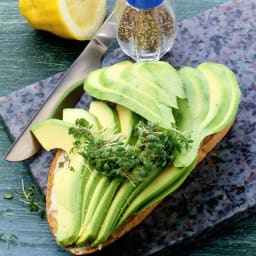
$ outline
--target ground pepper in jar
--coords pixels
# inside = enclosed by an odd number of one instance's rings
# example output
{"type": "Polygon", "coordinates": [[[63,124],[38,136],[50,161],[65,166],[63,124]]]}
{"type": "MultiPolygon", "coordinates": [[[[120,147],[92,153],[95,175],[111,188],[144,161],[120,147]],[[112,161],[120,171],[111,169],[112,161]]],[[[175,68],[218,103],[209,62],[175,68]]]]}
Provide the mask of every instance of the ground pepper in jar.
{"type": "Polygon", "coordinates": [[[176,23],[174,13],[169,10],[166,6],[162,4],[154,8],[148,9],[143,9],[135,8],[129,4],[125,6],[121,16],[120,15],[117,37],[120,45],[128,55],[133,55],[128,52],[133,47],[133,52],[142,51],[146,53],[152,52],[151,53],[159,51],[158,56],[162,55],[172,47],[174,39],[176,35],[176,23]]]}

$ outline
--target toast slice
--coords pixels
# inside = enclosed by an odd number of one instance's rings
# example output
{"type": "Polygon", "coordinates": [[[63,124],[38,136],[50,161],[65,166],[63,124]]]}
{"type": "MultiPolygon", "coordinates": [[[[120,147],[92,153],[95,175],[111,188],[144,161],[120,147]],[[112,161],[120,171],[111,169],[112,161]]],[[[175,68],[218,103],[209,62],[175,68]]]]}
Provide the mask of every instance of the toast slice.
{"type": "MultiPolygon", "coordinates": [[[[116,229],[104,244],[100,247],[79,247],[71,246],[65,247],[65,249],[75,255],[85,255],[90,254],[114,242],[142,222],[157,206],[161,202],[158,202],[153,205],[138,214],[133,215],[125,222],[116,229]]],[[[57,216],[57,210],[55,206],[54,196],[53,191],[53,186],[54,176],[58,169],[58,163],[62,158],[64,154],[63,150],[58,150],[52,163],[51,166],[48,179],[48,185],[46,199],[46,203],[47,217],[49,224],[51,230],[54,236],[56,236],[58,227],[56,218],[57,216]]],[[[198,160],[197,164],[199,164],[206,156],[223,138],[227,133],[231,127],[233,122],[226,127],[226,128],[219,132],[209,136],[205,138],[198,152],[198,160]]]]}

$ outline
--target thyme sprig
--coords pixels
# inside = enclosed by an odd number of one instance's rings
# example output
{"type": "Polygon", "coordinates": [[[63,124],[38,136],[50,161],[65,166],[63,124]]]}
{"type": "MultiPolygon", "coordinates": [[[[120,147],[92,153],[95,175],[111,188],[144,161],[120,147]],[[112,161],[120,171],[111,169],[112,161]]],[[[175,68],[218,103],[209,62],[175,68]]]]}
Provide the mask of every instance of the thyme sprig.
{"type": "Polygon", "coordinates": [[[120,133],[110,134],[106,131],[96,132],[85,119],[77,119],[75,127],[70,128],[69,133],[74,136],[75,140],[71,153],[79,153],[85,160],[86,167],[90,170],[96,170],[105,176],[112,177],[120,176],[126,178],[134,183],[134,182],[142,180],[150,174],[150,172],[156,168],[164,168],[166,165],[174,160],[175,152],[180,152],[183,147],[188,147],[190,142],[189,138],[182,133],[174,129],[164,129],[153,123],[140,121],[135,128],[134,136],[138,139],[134,144],[129,144],[122,140],[122,137],[120,133]]]}
{"type": "Polygon", "coordinates": [[[18,240],[18,236],[14,234],[9,234],[11,235],[6,236],[6,234],[2,233],[0,233],[0,241],[6,242],[8,249],[10,248],[10,244],[13,243],[15,243],[16,240],[18,240]]]}
{"type": "Polygon", "coordinates": [[[45,200],[42,200],[42,204],[37,200],[36,195],[36,188],[35,184],[33,184],[27,188],[25,188],[24,182],[22,178],[22,186],[23,198],[19,199],[20,202],[28,206],[31,212],[37,212],[40,217],[43,218],[45,217],[45,213],[46,213],[45,207],[43,204],[45,200]]]}
{"type": "Polygon", "coordinates": [[[39,190],[37,185],[33,184],[27,187],[25,187],[24,180],[22,179],[21,178],[22,192],[20,192],[15,190],[7,192],[3,195],[3,199],[7,200],[11,200],[15,197],[18,196],[18,201],[25,205],[29,207],[30,211],[35,212],[37,212],[40,217],[44,219],[46,211],[45,208],[45,197],[40,194],[39,190]]]}

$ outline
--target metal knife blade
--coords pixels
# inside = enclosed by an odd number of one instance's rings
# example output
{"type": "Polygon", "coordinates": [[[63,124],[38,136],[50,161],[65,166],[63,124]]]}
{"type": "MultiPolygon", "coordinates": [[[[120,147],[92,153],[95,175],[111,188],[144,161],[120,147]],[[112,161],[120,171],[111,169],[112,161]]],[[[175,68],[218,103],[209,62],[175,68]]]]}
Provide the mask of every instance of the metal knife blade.
{"type": "Polygon", "coordinates": [[[49,96],[45,102],[10,148],[3,159],[10,161],[22,161],[32,156],[39,151],[41,147],[40,145],[33,136],[30,130],[33,124],[43,121],[53,116],[53,112],[57,113],[60,109],[56,112],[56,106],[61,106],[61,108],[73,106],[81,96],[83,88],[82,87],[82,82],[90,72],[100,67],[100,62],[102,57],[115,37],[116,25],[114,12],[113,11],[106,20],[93,39],[88,44],[80,55],[65,73],[53,91],[49,96]],[[73,91],[69,91],[71,87],[73,91]]]}

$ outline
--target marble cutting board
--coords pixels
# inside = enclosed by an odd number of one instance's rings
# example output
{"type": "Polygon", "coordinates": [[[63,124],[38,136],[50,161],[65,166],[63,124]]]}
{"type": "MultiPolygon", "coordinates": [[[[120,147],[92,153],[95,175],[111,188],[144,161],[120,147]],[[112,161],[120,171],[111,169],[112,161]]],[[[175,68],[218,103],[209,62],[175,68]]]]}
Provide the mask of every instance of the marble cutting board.
{"type": "MultiPolygon", "coordinates": [[[[140,225],[128,234],[99,254],[110,255],[114,250],[117,255],[168,255],[173,246],[184,245],[209,234],[214,230],[253,212],[256,210],[256,160],[255,156],[256,148],[256,0],[249,0],[241,1],[237,0],[226,3],[187,20],[179,22],[179,33],[173,49],[163,58],[178,68],[185,65],[195,66],[202,62],[209,61],[224,63],[236,73],[242,92],[242,98],[238,114],[232,129],[222,141],[194,171],[180,189],[164,200],[156,210],[140,225]]],[[[40,106],[47,96],[55,86],[62,73],[61,73],[17,91],[6,97],[0,98],[0,114],[3,122],[12,139],[18,136],[21,131],[40,106]]],[[[41,153],[26,162],[30,172],[44,192],[46,188],[48,170],[54,153],[39,152],[41,153]]],[[[127,58],[118,47],[108,52],[103,61],[102,66],[109,65],[127,59],[127,58]]],[[[90,97],[84,93],[78,105],[85,106],[90,102],[90,97]]]]}

